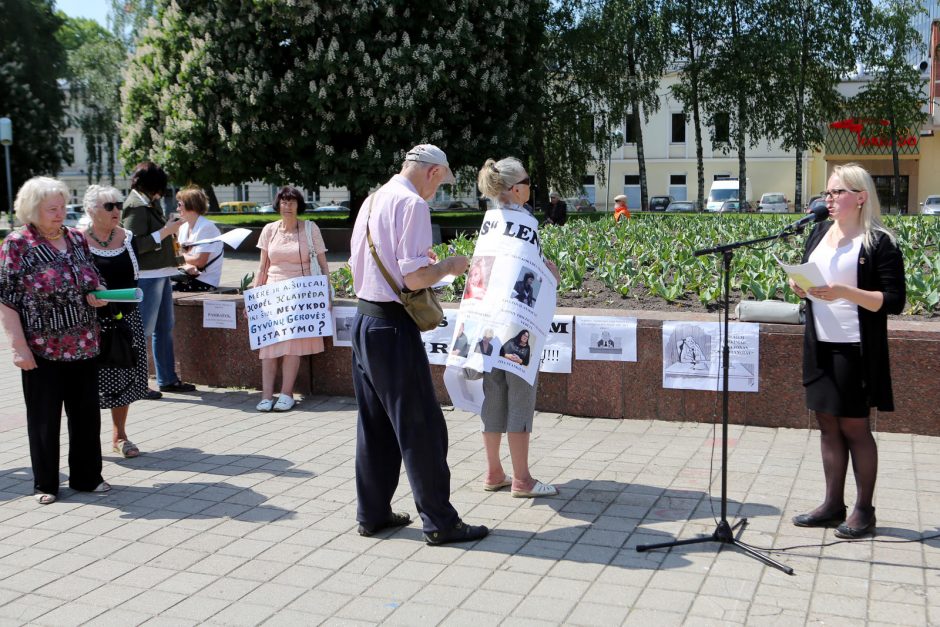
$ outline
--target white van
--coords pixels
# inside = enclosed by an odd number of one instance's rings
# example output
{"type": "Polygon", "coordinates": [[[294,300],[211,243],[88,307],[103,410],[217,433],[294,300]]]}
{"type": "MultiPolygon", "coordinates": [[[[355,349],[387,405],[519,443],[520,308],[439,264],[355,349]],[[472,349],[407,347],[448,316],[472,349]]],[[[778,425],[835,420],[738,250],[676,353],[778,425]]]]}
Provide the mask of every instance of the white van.
{"type": "MultiPolygon", "coordinates": [[[[719,212],[723,203],[729,200],[740,200],[739,195],[739,180],[735,178],[713,180],[706,203],[705,211],[710,212],[719,212]]],[[[747,197],[745,200],[750,200],[750,179],[748,179],[745,193],[747,197]]]]}

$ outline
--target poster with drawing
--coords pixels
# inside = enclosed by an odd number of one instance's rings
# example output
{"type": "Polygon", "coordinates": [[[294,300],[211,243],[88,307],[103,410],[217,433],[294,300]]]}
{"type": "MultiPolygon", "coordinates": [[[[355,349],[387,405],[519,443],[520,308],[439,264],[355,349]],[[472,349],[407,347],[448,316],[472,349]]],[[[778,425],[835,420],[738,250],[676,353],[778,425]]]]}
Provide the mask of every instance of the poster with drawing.
{"type": "MultiPolygon", "coordinates": [[[[670,321],[663,323],[662,331],[663,343],[663,387],[673,389],[687,389],[721,391],[722,369],[721,359],[722,347],[722,324],[715,322],[686,322],[670,321]]],[[[729,327],[729,347],[730,357],[728,390],[736,392],[758,392],[759,336],[759,323],[731,323],[729,327]]]]}
{"type": "Polygon", "coordinates": [[[637,361],[637,319],[633,317],[599,316],[579,316],[575,319],[576,337],[576,359],[583,360],[633,362],[637,361]]]}
{"type": "Polygon", "coordinates": [[[555,307],[556,280],[542,261],[537,219],[522,211],[495,209],[485,213],[469,269],[466,286],[450,340],[446,365],[473,368],[482,372],[496,368],[513,372],[532,384],[537,374],[545,341],[549,334],[555,307]]]}
{"type": "Polygon", "coordinates": [[[574,325],[572,315],[555,315],[553,319],[548,337],[542,350],[539,371],[555,373],[572,373],[572,340],[574,325]]]}
{"type": "Polygon", "coordinates": [[[351,339],[353,324],[357,311],[357,307],[341,306],[334,306],[333,309],[334,334],[333,339],[333,346],[342,346],[351,347],[352,344],[351,339]]]}

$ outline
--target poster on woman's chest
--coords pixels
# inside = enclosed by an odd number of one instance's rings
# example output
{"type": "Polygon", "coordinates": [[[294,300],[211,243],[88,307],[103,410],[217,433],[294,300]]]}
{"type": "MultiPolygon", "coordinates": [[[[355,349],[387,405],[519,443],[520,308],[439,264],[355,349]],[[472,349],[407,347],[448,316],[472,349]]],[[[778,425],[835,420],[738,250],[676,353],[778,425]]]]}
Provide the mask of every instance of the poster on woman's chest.
{"type": "Polygon", "coordinates": [[[485,213],[476,247],[468,271],[467,281],[451,338],[447,364],[487,372],[495,368],[515,373],[532,385],[535,381],[545,340],[549,333],[555,308],[557,283],[542,259],[537,220],[526,212],[496,209],[485,213]]]}
{"type": "Polygon", "coordinates": [[[250,344],[252,350],[287,340],[304,338],[328,336],[333,334],[333,323],[329,308],[329,286],[328,277],[323,275],[297,277],[244,291],[245,309],[247,314],[250,344]]]}

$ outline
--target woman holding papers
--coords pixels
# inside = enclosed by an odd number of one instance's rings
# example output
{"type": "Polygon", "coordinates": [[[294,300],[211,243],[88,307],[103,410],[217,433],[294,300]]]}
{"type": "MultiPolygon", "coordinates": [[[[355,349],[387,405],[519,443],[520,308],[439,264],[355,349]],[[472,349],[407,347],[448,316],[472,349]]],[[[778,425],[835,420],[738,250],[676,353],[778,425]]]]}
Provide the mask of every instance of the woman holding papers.
{"type": "MultiPolygon", "coordinates": [[[[83,202],[84,210],[92,222],[85,232],[85,240],[92,254],[92,259],[110,289],[137,288],[139,275],[138,253],[153,250],[157,246],[155,238],[149,236],[137,237],[120,226],[123,198],[116,188],[93,185],[87,189],[83,202]]],[[[122,317],[131,328],[136,362],[133,368],[101,367],[98,371],[98,396],[100,409],[111,409],[112,424],[112,450],[127,459],[139,456],[139,448],[127,437],[126,424],[130,402],[146,398],[148,377],[146,345],[142,319],[137,303],[124,303],[112,303],[98,310],[99,320],[104,323],[111,317],[122,317]]],[[[178,224],[161,227],[168,234],[179,229],[178,224]]]]}
{"type": "MultiPolygon", "coordinates": [[[[255,287],[308,275],[329,275],[329,267],[325,255],[326,249],[318,227],[310,220],[302,222],[298,220],[298,213],[304,206],[303,196],[297,188],[287,186],[280,189],[274,198],[274,206],[282,219],[264,226],[257,245],[261,250],[260,264],[255,282],[255,287]]],[[[284,341],[261,348],[259,356],[262,364],[262,399],[256,407],[258,411],[289,411],[294,405],[293,388],[300,365],[301,356],[323,352],[324,346],[322,338],[302,338],[284,341]],[[274,400],[274,388],[279,364],[282,375],[279,399],[274,400]]]]}
{"type": "Polygon", "coordinates": [[[203,190],[196,187],[188,187],[179,191],[176,196],[178,203],[177,209],[184,223],[180,228],[178,237],[183,254],[184,264],[180,269],[194,278],[186,283],[178,283],[172,288],[176,291],[207,291],[218,287],[221,280],[223,261],[224,244],[220,241],[192,246],[190,243],[213,238],[221,235],[218,227],[204,216],[208,209],[208,198],[203,190]]]}
{"type": "MultiPolygon", "coordinates": [[[[484,373],[483,380],[484,401],[481,412],[483,438],[488,466],[483,489],[493,492],[509,485],[513,497],[526,498],[557,495],[556,487],[538,481],[531,475],[528,462],[529,444],[535,408],[536,384],[530,385],[518,375],[499,369],[484,373]],[[513,476],[506,475],[501,462],[499,452],[502,433],[506,432],[513,469],[513,476]]],[[[518,211],[532,214],[523,206],[530,198],[529,176],[516,158],[505,158],[497,162],[491,159],[485,163],[478,176],[478,186],[484,195],[492,199],[496,207],[504,211],[518,211]]],[[[528,363],[528,331],[520,331],[518,335],[501,348],[500,354],[518,363],[528,363]]],[[[551,261],[545,260],[546,266],[559,279],[558,270],[551,261]]]]}
{"type": "Polygon", "coordinates": [[[12,349],[14,365],[21,369],[35,496],[39,503],[45,505],[56,501],[59,489],[59,445],[61,414],[64,405],[69,431],[69,486],[77,491],[106,492],[111,488],[102,478],[102,457],[100,443],[100,411],[98,406],[96,357],[99,353],[100,334],[95,309],[107,304],[90,293],[103,287],[85,239],[80,232],[63,226],[69,192],[63,181],[45,177],[36,177],[27,181],[18,192],[14,205],[16,216],[25,226],[7,236],[0,249],[0,320],[12,349]]]}
{"type": "Polygon", "coordinates": [[[814,411],[820,428],[826,491],[824,503],[812,511],[792,518],[795,526],[838,526],[834,534],[841,538],[858,538],[874,532],[876,522],[873,496],[877,472],[877,447],[868,424],[871,406],[886,412],[894,409],[888,354],[887,314],[901,314],[906,296],[903,261],[893,234],[880,223],[880,206],[871,176],[857,163],[834,167],[824,197],[832,220],[818,224],[807,239],[803,262],[817,264],[828,284],[802,290],[791,281],[791,288],[802,298],[807,298],[807,321],[805,327],[803,376],[808,408],[814,411]],[[856,506],[848,516],[844,500],[844,485],[850,456],[857,486],[856,506]]]}

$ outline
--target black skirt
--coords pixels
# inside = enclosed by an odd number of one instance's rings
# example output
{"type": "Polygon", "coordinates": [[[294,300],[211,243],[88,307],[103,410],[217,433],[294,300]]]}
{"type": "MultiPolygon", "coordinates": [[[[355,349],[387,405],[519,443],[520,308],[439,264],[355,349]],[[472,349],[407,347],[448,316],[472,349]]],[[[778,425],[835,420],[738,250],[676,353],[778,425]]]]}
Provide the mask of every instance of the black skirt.
{"type": "Polygon", "coordinates": [[[806,401],[808,409],[838,417],[849,417],[866,418],[870,416],[869,394],[865,388],[863,366],[859,343],[839,343],[817,342],[817,355],[819,367],[823,370],[824,375],[806,385],[806,401]]]}

